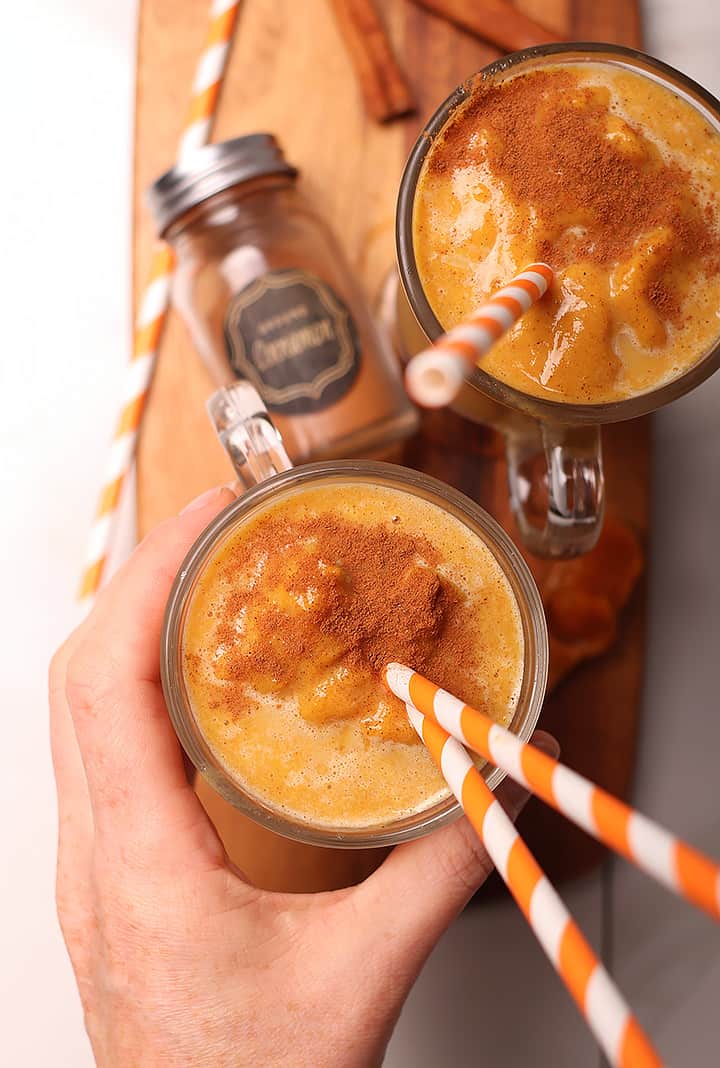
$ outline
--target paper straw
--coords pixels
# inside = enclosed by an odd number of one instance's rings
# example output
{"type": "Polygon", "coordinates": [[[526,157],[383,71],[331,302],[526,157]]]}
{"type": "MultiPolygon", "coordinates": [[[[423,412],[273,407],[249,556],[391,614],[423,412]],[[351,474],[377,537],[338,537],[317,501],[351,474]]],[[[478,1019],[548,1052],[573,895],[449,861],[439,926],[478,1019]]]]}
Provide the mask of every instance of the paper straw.
{"type": "Polygon", "coordinates": [[[408,667],[391,663],[384,672],[388,688],[404,702],[410,702],[461,742],[482,756],[598,840],[633,862],[648,874],[688,901],[706,911],[715,919],[720,919],[720,865],[590,781],[534,747],[408,667]]]}
{"type": "MultiPolygon", "coordinates": [[[[148,280],[140,300],[134,333],[133,354],[126,373],[121,408],[103,478],[98,504],[89,535],[85,566],[78,591],[78,598],[88,610],[100,587],[118,515],[118,508],[123,485],[132,465],[137,443],[138,431],[155,365],[160,339],[167,315],[171,279],[174,261],[172,252],[168,246],[160,243],[154,252],[148,280]]],[[[186,123],[180,142],[179,157],[181,161],[208,140],[216,109],[240,0],[213,0],[210,9],[210,19],[205,45],[195,73],[186,123]]]]}
{"type": "Polygon", "coordinates": [[[216,110],[239,7],[239,0],[213,0],[210,9],[210,22],[204,47],[196,69],[185,126],[179,145],[178,159],[182,163],[188,155],[208,142],[216,110]]]}
{"type": "Polygon", "coordinates": [[[410,703],[406,702],[408,716],[479,837],[542,947],[576,1003],[611,1064],[620,1068],[657,1068],[662,1062],[622,996],[502,807],[494,797],[463,747],[435,722],[424,716],[410,703]]]}
{"type": "Polygon", "coordinates": [[[431,408],[444,407],[454,400],[468,375],[499,338],[509,330],[526,311],[544,295],[553,279],[553,271],[546,263],[533,263],[515,277],[466,320],[443,335],[429,348],[419,353],[410,360],[405,370],[405,382],[408,393],[413,400],[422,406],[431,408]]]}

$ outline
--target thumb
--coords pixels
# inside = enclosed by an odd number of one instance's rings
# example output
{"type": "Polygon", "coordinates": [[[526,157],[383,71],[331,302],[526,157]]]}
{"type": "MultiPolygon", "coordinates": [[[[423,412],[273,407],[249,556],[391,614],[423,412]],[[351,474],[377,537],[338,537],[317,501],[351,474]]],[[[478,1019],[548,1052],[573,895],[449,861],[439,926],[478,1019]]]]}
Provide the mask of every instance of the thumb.
{"type": "MultiPolygon", "coordinates": [[[[464,817],[452,825],[421,839],[396,847],[379,869],[357,888],[354,906],[361,913],[366,910],[374,922],[370,929],[392,931],[392,937],[386,941],[399,970],[413,981],[438,939],[476,891],[487,879],[493,868],[493,863],[469,821],[464,817]]],[[[530,796],[525,789],[508,778],[498,787],[497,798],[514,822],[530,796]]],[[[552,736],[544,732],[536,732],[531,744],[557,759],[560,746],[552,736]]]]}

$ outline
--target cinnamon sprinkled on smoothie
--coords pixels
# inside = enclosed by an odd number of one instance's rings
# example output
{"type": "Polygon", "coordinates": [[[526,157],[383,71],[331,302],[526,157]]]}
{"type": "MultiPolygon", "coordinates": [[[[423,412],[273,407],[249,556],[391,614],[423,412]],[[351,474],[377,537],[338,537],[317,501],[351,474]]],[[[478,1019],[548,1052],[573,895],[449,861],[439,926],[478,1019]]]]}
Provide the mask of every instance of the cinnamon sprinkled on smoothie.
{"type": "MultiPolygon", "coordinates": [[[[259,521],[253,540],[237,542],[225,555],[220,575],[232,592],[226,596],[221,617],[211,629],[212,643],[223,652],[214,669],[222,679],[240,685],[222,694],[230,716],[247,713],[246,686],[268,693],[322,689],[326,679],[357,675],[357,703],[361,706],[369,677],[373,679],[370,703],[380,698],[384,706],[383,724],[373,721],[369,731],[412,744],[417,740],[400,701],[385,692],[380,679],[383,666],[394,660],[431,674],[440,684],[462,694],[473,676],[474,642],[464,595],[455,585],[437,573],[438,551],[427,538],[406,533],[396,524],[365,526],[329,514],[287,521],[271,515],[259,521]]],[[[323,718],[349,714],[343,701],[335,700],[336,711],[323,709],[323,718]]],[[[315,716],[317,701],[301,703],[299,709],[310,708],[315,716]]],[[[190,671],[197,672],[197,666],[186,659],[190,671]]]]}
{"type": "Polygon", "coordinates": [[[286,494],[237,526],[199,576],[183,631],[183,676],[196,722],[211,749],[243,789],[299,818],[346,826],[380,823],[409,814],[446,796],[448,789],[410,723],[404,704],[388,692],[380,676],[386,662],[396,659],[408,662],[503,724],[509,723],[520,697],[524,657],[523,622],[509,581],[483,538],[443,508],[410,493],[364,482],[322,484],[286,494]]]}
{"type": "Polygon", "coordinates": [[[544,62],[521,73],[476,78],[430,147],[418,178],[413,207],[413,250],[421,286],[440,324],[447,330],[463,320],[528,263],[548,261],[556,276],[550,290],[483,358],[483,371],[518,391],[557,402],[601,405],[648,393],[682,375],[717,343],[720,332],[720,138],[712,109],[697,108],[662,82],[614,63],[590,61],[544,62]]]}
{"type": "Polygon", "coordinates": [[[682,321],[681,309],[677,294],[669,286],[659,279],[655,279],[648,287],[648,299],[661,317],[677,324],[682,321]]]}
{"type": "MultiPolygon", "coordinates": [[[[225,577],[231,582],[257,565],[257,542],[278,548],[263,563],[261,581],[248,588],[241,581],[226,605],[227,614],[238,615],[281,587],[289,594],[290,606],[265,605],[257,624],[259,642],[250,649],[240,647],[230,662],[229,670],[235,680],[251,680],[259,673],[268,673],[280,684],[294,675],[297,659],[311,653],[321,635],[334,643],[347,663],[368,665],[378,674],[391,659],[425,665],[440,634],[447,611],[460,595],[432,569],[438,554],[429,541],[387,528],[355,526],[339,518],[320,516],[288,524],[271,517],[259,524],[254,543],[240,543],[225,562],[225,577]],[[307,603],[307,590],[312,591],[312,600],[307,603]]],[[[229,640],[232,636],[226,623],[220,637],[229,640]]]]}
{"type": "Polygon", "coordinates": [[[482,154],[497,177],[506,183],[515,198],[532,206],[554,233],[541,251],[555,268],[583,258],[608,266],[630,252],[638,236],[659,227],[672,227],[678,249],[683,255],[717,257],[720,251],[715,215],[697,202],[690,187],[690,174],[677,164],[667,162],[640,129],[622,121],[622,137],[608,129],[608,99],[594,86],[581,86],[572,72],[555,70],[531,72],[505,81],[480,80],[467,101],[442,133],[442,151],[431,154],[430,170],[440,174],[473,164],[482,154]],[[570,216],[583,222],[587,234],[568,241],[567,221],[570,216]],[[468,123],[488,132],[481,146],[467,136],[468,123]]]}

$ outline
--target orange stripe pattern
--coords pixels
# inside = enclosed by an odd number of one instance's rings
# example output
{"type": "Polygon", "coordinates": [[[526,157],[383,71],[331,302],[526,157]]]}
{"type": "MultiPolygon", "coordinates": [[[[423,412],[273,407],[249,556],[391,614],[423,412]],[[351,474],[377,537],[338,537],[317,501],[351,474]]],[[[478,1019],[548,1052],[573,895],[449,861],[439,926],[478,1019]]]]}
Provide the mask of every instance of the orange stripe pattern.
{"type": "MultiPolygon", "coordinates": [[[[133,355],[127,370],[128,386],[117,423],[93,524],[90,530],[86,564],[77,596],[89,608],[101,585],[116,521],[122,489],[134,458],[138,432],[150,386],[160,341],[167,316],[170,282],[174,265],[174,256],[169,246],[162,244],[155,249],[145,288],[139,304],[133,339],[133,355]]],[[[238,0],[213,0],[210,9],[210,20],[204,48],[197,66],[185,130],[179,147],[182,152],[190,135],[194,145],[206,142],[215,112],[226,65],[229,47],[235,28],[239,6],[238,0]]]]}
{"type": "Polygon", "coordinates": [[[180,158],[208,141],[209,127],[216,112],[231,40],[235,29],[239,5],[238,0],[214,0],[211,6],[210,22],[201,59],[198,65],[179,150],[180,158]]]}
{"type": "Polygon", "coordinates": [[[662,1062],[609,976],[540,867],[463,747],[433,718],[423,715],[411,699],[433,700],[438,688],[414,672],[402,687],[394,688],[393,670],[397,664],[387,668],[388,685],[406,704],[409,718],[453,792],[539,941],[583,1014],[610,1062],[619,1068],[659,1068],[662,1062]]]}
{"type": "Polygon", "coordinates": [[[193,124],[199,120],[207,119],[214,110],[219,92],[219,83],[215,82],[207,88],[193,97],[188,112],[187,125],[193,124]]]}
{"type": "Polygon", "coordinates": [[[492,296],[489,300],[466,320],[439,338],[433,346],[419,353],[408,362],[405,375],[406,387],[413,400],[424,407],[442,407],[452,402],[459,391],[466,375],[470,373],[497,340],[511,328],[524,313],[545,294],[554,277],[552,269],[545,263],[533,263],[492,296]]]}
{"type": "Polygon", "coordinates": [[[402,700],[411,703],[425,716],[437,723],[458,740],[510,775],[549,805],[691,903],[703,909],[716,920],[720,919],[720,865],[604,790],[508,731],[476,709],[462,702],[421,675],[402,665],[392,664],[385,669],[385,684],[402,700]]]}

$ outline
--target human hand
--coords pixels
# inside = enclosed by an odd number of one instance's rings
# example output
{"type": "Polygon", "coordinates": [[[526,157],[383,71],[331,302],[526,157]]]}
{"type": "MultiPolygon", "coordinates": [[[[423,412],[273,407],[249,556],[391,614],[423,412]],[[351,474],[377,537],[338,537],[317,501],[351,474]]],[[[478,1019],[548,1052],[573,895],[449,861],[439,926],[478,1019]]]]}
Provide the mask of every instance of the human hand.
{"type": "MultiPolygon", "coordinates": [[[[51,731],[59,810],[57,903],[61,926],[74,969],[96,1062],[103,1068],[174,1068],[189,1065],[313,1068],[363,1068],[379,1064],[404,1000],[435,942],[493,868],[489,858],[465,819],[424,839],[398,846],[376,872],[355,888],[313,895],[271,894],[248,885],[230,866],[220,841],[187,780],[180,747],[167,715],[159,678],[159,646],[164,608],[174,576],[194,539],[234,495],[223,488],[204,496],[151,533],[99,597],[91,614],[55,655],[50,674],[51,731]]],[[[497,793],[515,817],[527,795],[507,780],[497,793]]],[[[555,754],[556,742],[538,733],[534,743],[555,754]]]]}

